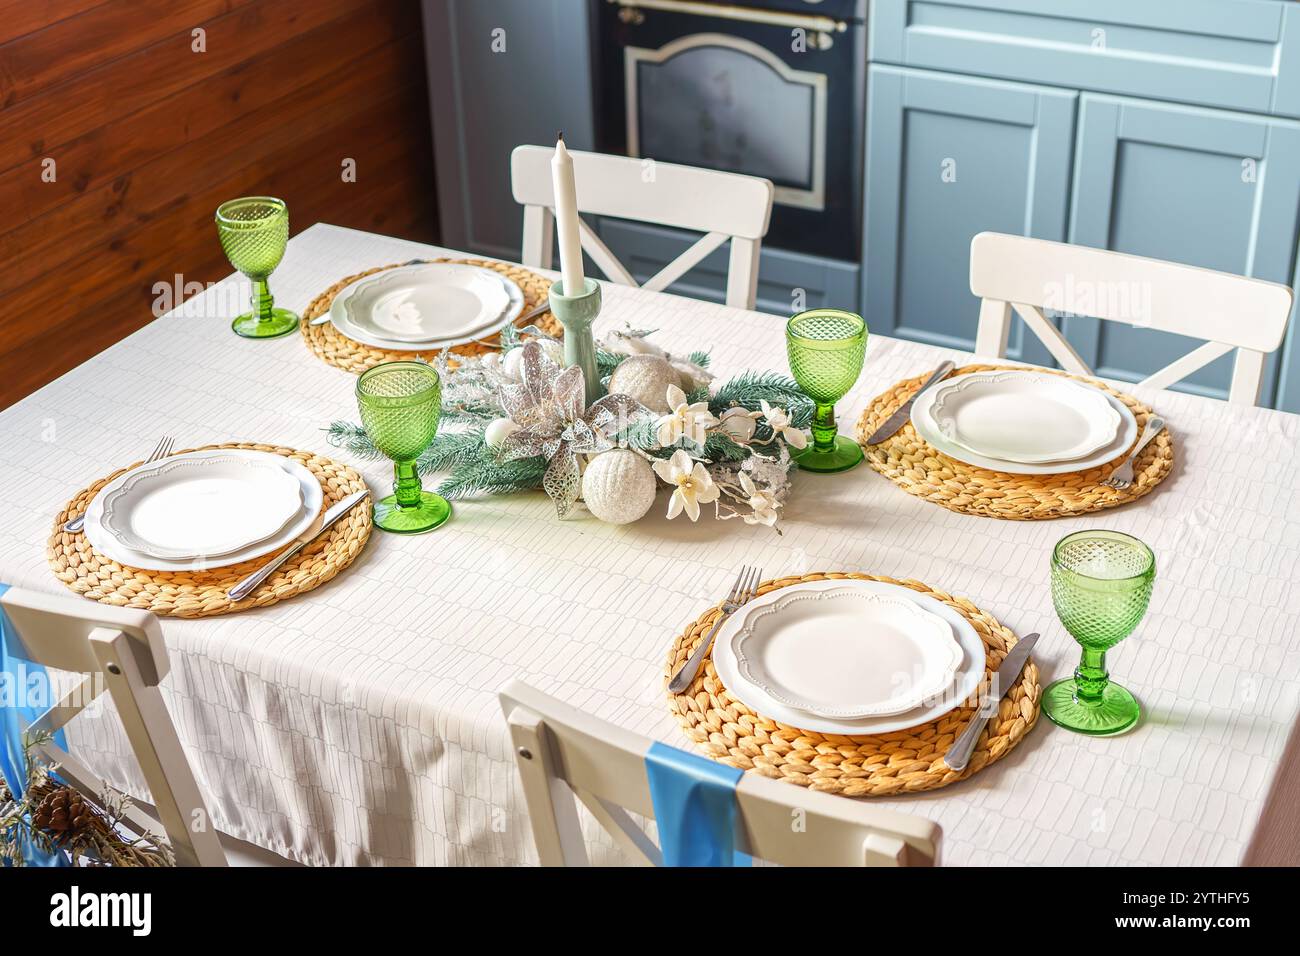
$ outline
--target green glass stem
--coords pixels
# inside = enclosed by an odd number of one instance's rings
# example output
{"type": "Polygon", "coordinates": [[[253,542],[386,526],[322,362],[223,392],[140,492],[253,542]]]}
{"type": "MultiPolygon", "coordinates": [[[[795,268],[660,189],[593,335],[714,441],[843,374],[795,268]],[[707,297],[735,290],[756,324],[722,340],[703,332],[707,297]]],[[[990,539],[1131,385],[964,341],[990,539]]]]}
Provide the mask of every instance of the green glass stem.
{"type": "Polygon", "coordinates": [[[422,483],[417,473],[414,461],[395,462],[395,471],[394,492],[397,503],[400,508],[418,508],[422,502],[422,483]]]}
{"type": "Polygon", "coordinates": [[[1082,703],[1100,703],[1109,682],[1109,674],[1105,665],[1106,650],[1084,646],[1082,653],[1080,663],[1075,672],[1078,700],[1082,703]]]}
{"type": "Polygon", "coordinates": [[[810,426],[810,430],[813,438],[813,451],[829,453],[834,451],[836,446],[837,426],[834,413],[834,404],[815,403],[815,412],[810,426]]]}
{"type": "Polygon", "coordinates": [[[270,322],[273,318],[273,297],[269,291],[268,281],[264,279],[253,279],[252,284],[252,292],[250,300],[251,307],[259,322],[270,322]]]}

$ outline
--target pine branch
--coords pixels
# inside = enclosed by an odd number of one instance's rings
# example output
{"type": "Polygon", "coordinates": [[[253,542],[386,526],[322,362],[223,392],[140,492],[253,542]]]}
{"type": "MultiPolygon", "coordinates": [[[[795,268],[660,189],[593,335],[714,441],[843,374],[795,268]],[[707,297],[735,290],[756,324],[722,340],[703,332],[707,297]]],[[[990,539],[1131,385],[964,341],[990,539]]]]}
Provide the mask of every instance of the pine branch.
{"type": "Polygon", "coordinates": [[[708,434],[704,450],[704,456],[715,462],[728,461],[743,461],[750,453],[748,449],[734,441],[729,437],[718,432],[708,434]]]}
{"type": "Polygon", "coordinates": [[[440,433],[416,461],[417,472],[422,475],[434,472],[457,468],[470,463],[486,451],[483,429],[472,429],[467,431],[440,433]]]}
{"type": "Polygon", "coordinates": [[[613,440],[621,447],[628,447],[646,450],[652,450],[658,448],[657,428],[656,419],[651,416],[646,416],[630,423],[613,436],[613,440]]]}
{"type": "Polygon", "coordinates": [[[385,457],[375,447],[362,427],[343,421],[333,421],[327,429],[327,440],[329,444],[345,449],[363,460],[375,460],[385,457]]]}
{"type": "Polygon", "coordinates": [[[783,374],[770,371],[747,371],[739,374],[722,385],[710,400],[709,406],[712,413],[719,416],[729,407],[740,406],[752,411],[760,409],[762,400],[787,411],[794,427],[804,427],[810,423],[814,410],[814,404],[800,389],[793,379],[783,374]]]}
{"type": "Polygon", "coordinates": [[[546,459],[540,456],[535,456],[503,463],[489,457],[465,464],[456,470],[438,486],[437,492],[449,499],[461,499],[489,495],[502,495],[540,488],[543,476],[548,466],[546,459]]]}
{"type": "Polygon", "coordinates": [[[597,351],[597,365],[598,373],[604,382],[611,375],[615,368],[625,360],[628,356],[598,348],[597,351]]]}
{"type": "Polygon", "coordinates": [[[691,352],[688,357],[689,361],[703,368],[708,368],[711,360],[710,352],[697,350],[691,352]]]}

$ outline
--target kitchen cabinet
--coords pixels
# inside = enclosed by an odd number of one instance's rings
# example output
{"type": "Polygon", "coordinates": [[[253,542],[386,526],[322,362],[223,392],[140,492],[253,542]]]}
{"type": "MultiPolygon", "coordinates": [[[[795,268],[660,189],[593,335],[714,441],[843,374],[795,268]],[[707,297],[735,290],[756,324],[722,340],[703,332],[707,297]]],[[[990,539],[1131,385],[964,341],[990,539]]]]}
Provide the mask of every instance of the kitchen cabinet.
{"type": "MultiPolygon", "coordinates": [[[[1201,108],[1084,94],[1081,101],[1069,242],[1149,256],[1285,283],[1292,280],[1300,198],[1300,122],[1201,108]]],[[[1101,374],[1127,379],[1144,377],[1192,350],[1199,341],[1114,322],[1067,317],[1064,331],[1081,356],[1101,374]]],[[[1222,357],[1186,379],[1188,389],[1217,396],[1225,394],[1231,377],[1232,355],[1222,357]]],[[[1281,352],[1272,355],[1262,394],[1273,395],[1281,352]]]]}
{"type": "MultiPolygon", "coordinates": [[[[1017,233],[1182,262],[1296,285],[1300,213],[1300,4],[1274,0],[942,0],[873,0],[870,20],[863,307],[873,328],[913,339],[968,348],[973,345],[979,307],[968,291],[968,240],[982,229],[1017,233]]],[[[1083,358],[1104,375],[1134,382],[1196,346],[1184,337],[1078,316],[1054,316],[1083,358]]],[[[1260,402],[1300,412],[1300,334],[1293,314],[1287,340],[1270,361],[1260,402]]],[[[1217,397],[1226,396],[1232,357],[1224,357],[1176,387],[1217,397]]],[[[1046,355],[1018,321],[1013,326],[1012,355],[1052,365],[1046,355]]]]}
{"type": "MultiPolygon", "coordinates": [[[[872,331],[963,349],[972,346],[979,303],[969,290],[967,267],[970,241],[977,232],[989,230],[1018,233],[1059,241],[1065,240],[1076,94],[1045,87],[875,65],[869,71],[864,256],[864,314],[872,331]]],[[[1009,346],[1011,356],[1038,363],[1051,360],[1045,348],[1018,325],[1009,346]]]]}

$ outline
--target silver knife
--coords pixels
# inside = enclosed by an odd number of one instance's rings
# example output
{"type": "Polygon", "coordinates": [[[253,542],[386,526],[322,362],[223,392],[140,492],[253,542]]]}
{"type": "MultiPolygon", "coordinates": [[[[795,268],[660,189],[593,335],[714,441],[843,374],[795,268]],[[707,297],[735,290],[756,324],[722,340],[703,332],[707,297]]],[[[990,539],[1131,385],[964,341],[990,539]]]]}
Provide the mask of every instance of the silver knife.
{"type": "Polygon", "coordinates": [[[232,601],[239,601],[247,597],[282,565],[306,546],[328,530],[354,506],[369,495],[369,490],[365,489],[351,494],[335,505],[328,509],[318,529],[310,529],[296,539],[292,546],[235,585],[227,593],[227,598],[232,601]]]}
{"type": "Polygon", "coordinates": [[[909,418],[912,405],[917,397],[928,388],[949,374],[956,367],[953,361],[944,361],[918,390],[877,429],[866,442],[873,445],[882,442],[898,431],[909,418]]]}
{"type": "Polygon", "coordinates": [[[997,697],[988,696],[961,735],[956,738],[944,756],[944,761],[953,771],[962,771],[967,765],[979,735],[990,717],[996,715],[998,701],[1011,689],[1040,635],[1036,632],[1019,640],[1010,650],[996,673],[993,685],[996,689],[997,697]],[[987,712],[989,704],[993,704],[991,712],[987,712]]]}

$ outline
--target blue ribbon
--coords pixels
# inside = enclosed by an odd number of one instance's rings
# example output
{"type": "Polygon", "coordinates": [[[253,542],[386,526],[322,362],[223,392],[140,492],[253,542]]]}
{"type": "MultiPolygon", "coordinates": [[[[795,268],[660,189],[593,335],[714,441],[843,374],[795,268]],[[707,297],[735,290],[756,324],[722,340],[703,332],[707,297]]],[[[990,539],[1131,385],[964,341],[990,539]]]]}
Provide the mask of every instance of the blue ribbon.
{"type": "Polygon", "coordinates": [[[749,856],[735,852],[735,835],[738,814],[735,797],[736,787],[743,774],[741,770],[656,742],[646,754],[645,763],[664,865],[674,867],[749,866],[752,862],[749,856]]]}
{"type": "MultiPolygon", "coordinates": [[[[0,605],[0,722],[0,735],[3,739],[0,748],[0,769],[14,798],[21,800],[25,792],[27,779],[22,729],[42,714],[46,708],[23,704],[32,685],[44,688],[48,697],[51,687],[44,667],[26,659],[20,637],[0,605]]],[[[57,867],[71,865],[67,855],[61,851],[45,852],[25,836],[22,842],[23,860],[29,866],[57,867]]],[[[62,749],[67,750],[66,737],[61,730],[54,735],[54,742],[62,749]]],[[[9,585],[0,583],[0,598],[9,590],[9,585]]]]}

